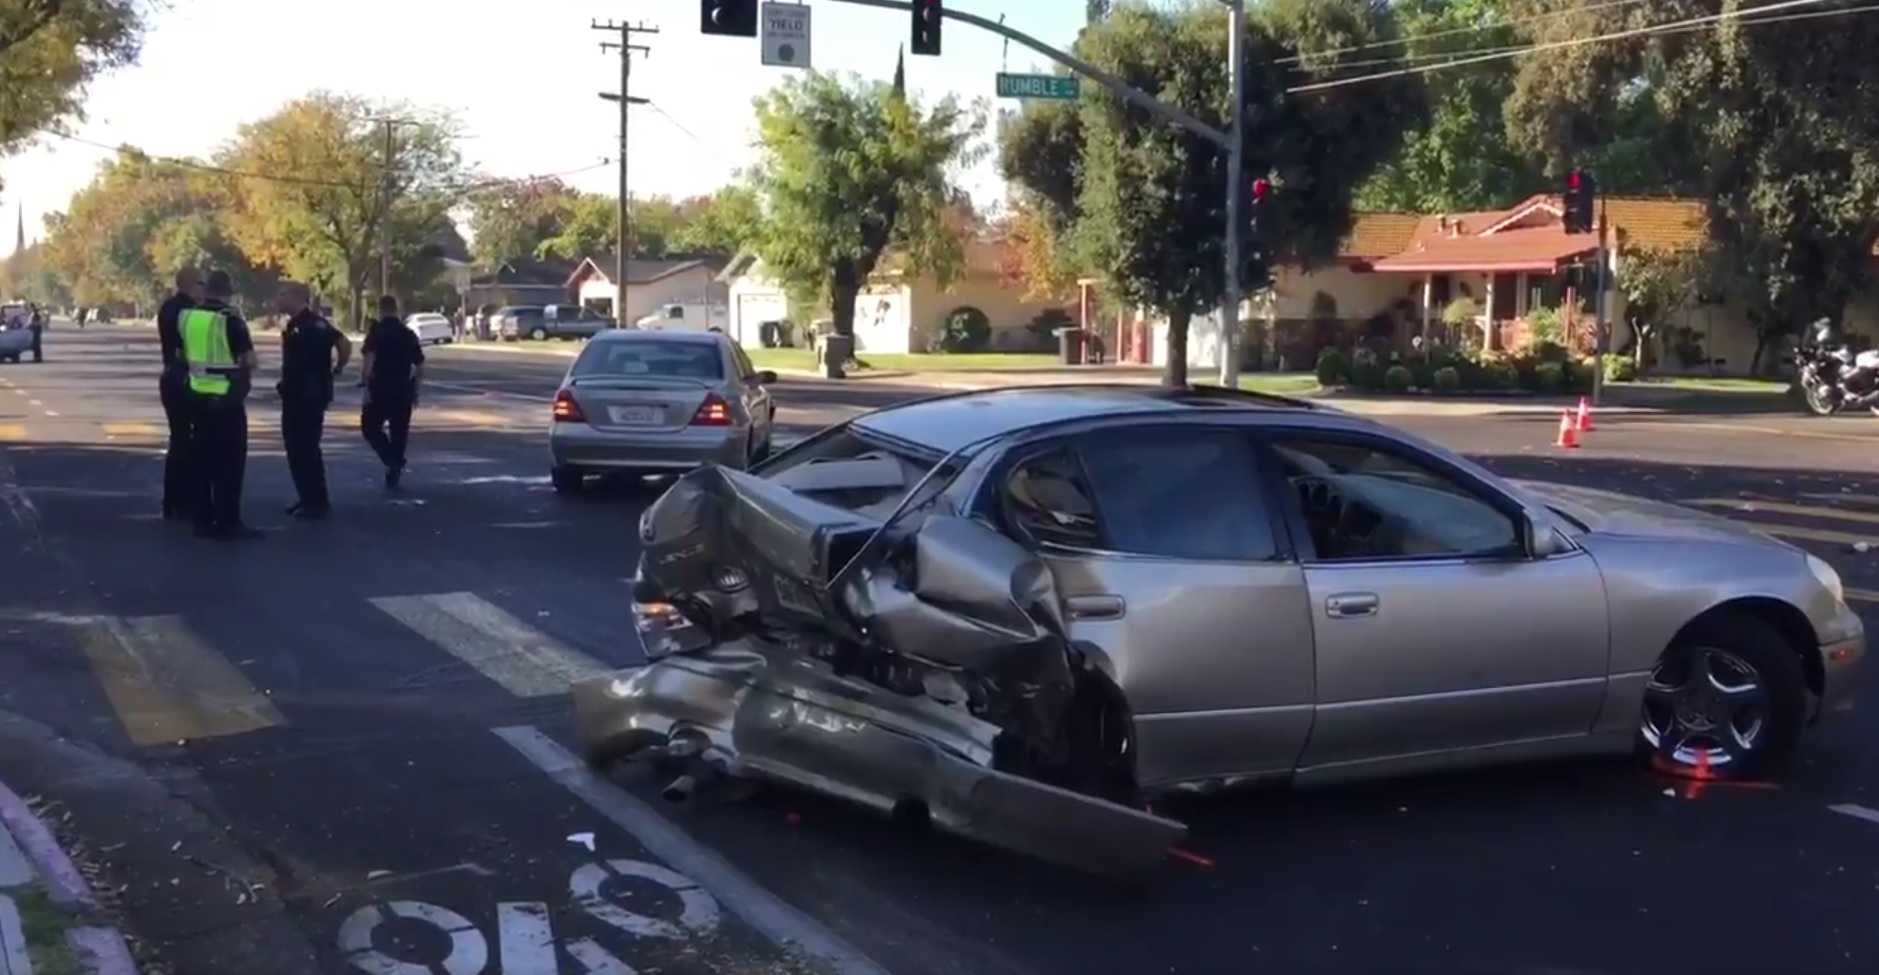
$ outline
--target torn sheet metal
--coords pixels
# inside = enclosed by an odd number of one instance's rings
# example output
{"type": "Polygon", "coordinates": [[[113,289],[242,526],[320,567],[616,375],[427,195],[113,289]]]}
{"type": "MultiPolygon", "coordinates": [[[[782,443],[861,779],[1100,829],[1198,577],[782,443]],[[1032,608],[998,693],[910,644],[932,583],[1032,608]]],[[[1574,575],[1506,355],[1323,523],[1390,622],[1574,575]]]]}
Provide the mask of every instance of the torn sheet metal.
{"type": "Polygon", "coordinates": [[[1024,548],[980,522],[923,509],[891,525],[805,496],[761,477],[708,467],[682,477],[641,519],[643,553],[634,595],[640,631],[653,663],[644,669],[576,684],[574,698],[580,740],[591,758],[654,757],[701,764],[714,772],[790,783],[893,814],[923,816],[944,830],[1084,870],[1124,875],[1152,868],[1184,831],[1183,825],[1050,783],[1078,757],[1069,715],[1078,690],[1076,657],[1066,639],[1060,599],[1048,568],[1024,548]],[[842,569],[865,545],[867,553],[848,572],[842,569]]]}

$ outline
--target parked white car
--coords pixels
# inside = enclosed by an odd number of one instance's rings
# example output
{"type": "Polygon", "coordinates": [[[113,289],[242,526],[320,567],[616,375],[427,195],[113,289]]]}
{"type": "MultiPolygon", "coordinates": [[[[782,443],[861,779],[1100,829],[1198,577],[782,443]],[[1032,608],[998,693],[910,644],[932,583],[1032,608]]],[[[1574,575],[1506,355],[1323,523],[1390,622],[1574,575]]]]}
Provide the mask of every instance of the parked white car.
{"type": "Polygon", "coordinates": [[[454,332],[450,320],[442,314],[434,313],[416,313],[407,317],[406,325],[416,336],[421,344],[432,343],[448,343],[454,341],[454,332]]]}

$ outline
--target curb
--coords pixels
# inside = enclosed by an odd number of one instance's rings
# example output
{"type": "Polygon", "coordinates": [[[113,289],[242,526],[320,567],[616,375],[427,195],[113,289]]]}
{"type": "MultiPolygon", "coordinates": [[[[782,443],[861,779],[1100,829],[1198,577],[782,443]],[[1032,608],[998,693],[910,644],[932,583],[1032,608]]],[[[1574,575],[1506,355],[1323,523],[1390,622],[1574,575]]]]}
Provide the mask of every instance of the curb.
{"type": "MultiPolygon", "coordinates": [[[[54,903],[94,910],[100,906],[89,885],[47,827],[16,793],[0,782],[0,824],[31,862],[48,888],[54,903]]],[[[139,975],[123,935],[114,927],[82,926],[67,931],[68,946],[86,969],[96,975],[139,975]]]]}

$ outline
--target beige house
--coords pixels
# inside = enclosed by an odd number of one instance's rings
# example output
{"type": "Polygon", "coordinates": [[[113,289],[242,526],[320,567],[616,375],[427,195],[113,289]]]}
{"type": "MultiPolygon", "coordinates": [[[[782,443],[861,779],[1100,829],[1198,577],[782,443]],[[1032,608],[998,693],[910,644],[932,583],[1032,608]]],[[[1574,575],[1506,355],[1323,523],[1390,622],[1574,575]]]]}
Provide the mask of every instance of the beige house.
{"type": "MultiPolygon", "coordinates": [[[[1414,340],[1493,349],[1520,349],[1530,341],[1534,313],[1544,310],[1559,321],[1560,339],[1585,352],[1593,345],[1593,293],[1599,247],[1597,232],[1565,233],[1560,198],[1542,193],[1503,210],[1450,214],[1360,213],[1334,261],[1308,271],[1294,266],[1277,269],[1269,301],[1247,302],[1241,318],[1257,323],[1245,346],[1250,361],[1256,340],[1281,368],[1309,368],[1321,347],[1370,344],[1406,350],[1414,340]],[[1452,327],[1444,315],[1452,307],[1466,318],[1452,327]]],[[[1756,348],[1756,334],[1740,306],[1702,300],[1678,311],[1658,337],[1657,368],[1669,372],[1746,373],[1756,348]]],[[[1605,276],[1614,281],[1627,252],[1640,248],[1679,251],[1701,247],[1707,238],[1705,208],[1698,200],[1612,196],[1600,201],[1607,223],[1605,276]]],[[[1217,368],[1220,348],[1219,315],[1197,316],[1190,330],[1190,366],[1217,368]]],[[[1609,296],[1610,350],[1624,352],[1633,345],[1622,294],[1614,286],[1609,296]]],[[[1159,363],[1165,358],[1165,323],[1149,322],[1141,358],[1159,363]]],[[[1863,300],[1848,309],[1849,326],[1863,331],[1879,321],[1879,306],[1863,300]]]]}
{"type": "Polygon", "coordinates": [[[621,324],[629,324],[669,304],[701,304],[722,308],[726,302],[726,288],[716,279],[728,262],[722,257],[705,257],[656,260],[636,259],[627,261],[627,315],[618,317],[613,314],[616,291],[614,281],[614,259],[610,256],[585,258],[565,281],[565,289],[582,306],[612,317],[621,324]]]}
{"type": "MultiPolygon", "coordinates": [[[[1027,327],[1046,310],[1069,312],[1070,301],[1035,300],[1025,296],[1023,286],[1009,280],[1010,246],[1000,239],[967,241],[963,273],[943,289],[931,275],[912,272],[892,259],[865,284],[857,299],[855,325],[857,351],[884,354],[936,351],[946,318],[955,310],[969,305],[985,313],[991,327],[989,347],[992,351],[1045,350],[1053,339],[1027,327]]],[[[760,341],[761,322],[787,318],[787,300],[781,285],[765,274],[761,260],[744,254],[726,270],[730,311],[727,332],[742,343],[754,346],[760,341]]]]}

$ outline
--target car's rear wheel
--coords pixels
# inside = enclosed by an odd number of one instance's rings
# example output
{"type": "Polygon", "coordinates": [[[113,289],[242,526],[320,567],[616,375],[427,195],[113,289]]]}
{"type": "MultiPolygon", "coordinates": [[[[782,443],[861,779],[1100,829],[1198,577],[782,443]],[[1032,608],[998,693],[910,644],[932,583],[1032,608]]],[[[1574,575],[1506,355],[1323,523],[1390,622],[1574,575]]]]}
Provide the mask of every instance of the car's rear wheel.
{"type": "Polygon", "coordinates": [[[551,482],[556,492],[563,495],[570,495],[579,493],[584,486],[585,475],[577,469],[563,466],[558,466],[551,469],[551,482]]]}
{"type": "Polygon", "coordinates": [[[1778,771],[1794,748],[1804,716],[1806,693],[1800,658],[1780,632],[1759,618],[1742,614],[1727,614],[1708,619],[1689,629],[1660,657],[1647,682],[1639,730],[1639,751],[1656,769],[1701,778],[1744,778],[1778,771]]]}
{"type": "Polygon", "coordinates": [[[536,327],[529,332],[529,339],[536,341],[545,341],[548,335],[545,329],[540,327],[536,327]]]}

